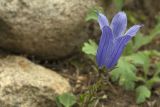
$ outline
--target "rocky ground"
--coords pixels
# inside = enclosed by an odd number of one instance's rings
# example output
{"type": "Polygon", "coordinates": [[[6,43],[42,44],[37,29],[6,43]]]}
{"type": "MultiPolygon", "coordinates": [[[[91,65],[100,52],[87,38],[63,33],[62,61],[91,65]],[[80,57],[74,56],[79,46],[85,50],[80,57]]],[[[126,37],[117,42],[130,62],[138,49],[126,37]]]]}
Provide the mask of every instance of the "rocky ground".
{"type": "MultiPolygon", "coordinates": [[[[69,0],[7,0],[0,0],[0,107],[55,107],[55,96],[56,96],[64,92],[73,92],[77,97],[87,92],[95,85],[99,86],[94,91],[93,95],[96,99],[97,103],[94,107],[159,107],[160,103],[160,95],[157,91],[160,87],[158,86],[152,90],[153,94],[151,98],[147,100],[144,104],[136,105],[135,97],[135,93],[131,91],[126,91],[116,83],[112,83],[107,75],[99,75],[95,73],[94,64],[87,59],[85,55],[79,51],[82,44],[89,38],[95,39],[97,41],[100,33],[96,23],[92,22],[85,22],[85,17],[89,9],[94,6],[103,4],[102,6],[107,13],[108,16],[112,16],[117,11],[111,1],[100,2],[96,0],[83,0],[81,1],[69,0]],[[99,79],[102,76],[103,80],[99,79]]],[[[130,14],[131,12],[133,16],[136,17],[136,21],[143,23],[145,26],[143,30],[143,33],[147,34],[150,29],[157,23],[155,19],[159,14],[160,10],[159,5],[159,0],[149,0],[146,2],[143,0],[136,1],[132,0],[127,0],[123,6],[123,10],[130,14]]],[[[159,46],[160,44],[160,39],[157,39],[147,46],[146,49],[153,48],[160,50],[159,46]]],[[[85,101],[82,107],[88,107],[89,102],[85,101]]],[[[129,24],[133,24],[135,22],[130,20],[129,24]]],[[[74,106],[78,107],[78,105],[74,106]]]]}

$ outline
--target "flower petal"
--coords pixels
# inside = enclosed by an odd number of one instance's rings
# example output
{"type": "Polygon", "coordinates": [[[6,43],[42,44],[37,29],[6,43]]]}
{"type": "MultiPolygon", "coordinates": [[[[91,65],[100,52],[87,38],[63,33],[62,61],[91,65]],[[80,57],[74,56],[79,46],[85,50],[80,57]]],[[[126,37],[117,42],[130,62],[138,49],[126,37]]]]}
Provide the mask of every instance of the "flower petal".
{"type": "Polygon", "coordinates": [[[128,42],[132,37],[128,35],[121,37],[116,40],[114,45],[114,49],[110,57],[111,60],[106,66],[108,69],[113,68],[118,61],[118,60],[120,57],[125,47],[128,42]]]}
{"type": "Polygon", "coordinates": [[[113,42],[113,35],[112,30],[108,27],[110,26],[104,26],[102,30],[102,34],[100,40],[98,50],[97,48],[96,61],[97,63],[99,68],[102,68],[104,64],[106,56],[108,53],[107,52],[111,49],[111,45],[110,47],[112,40],[113,42]]]}
{"type": "Polygon", "coordinates": [[[126,29],[127,25],[127,18],[125,13],[124,12],[120,12],[116,14],[113,18],[111,23],[111,27],[113,31],[113,34],[115,38],[121,36],[122,36],[126,29]]]}
{"type": "Polygon", "coordinates": [[[98,21],[101,29],[101,31],[104,26],[109,26],[109,23],[107,17],[101,13],[98,13],[98,21]]]}
{"type": "Polygon", "coordinates": [[[140,27],[144,26],[142,25],[135,25],[131,27],[125,34],[126,35],[130,35],[131,37],[135,36],[138,31],[139,31],[140,27]]]}

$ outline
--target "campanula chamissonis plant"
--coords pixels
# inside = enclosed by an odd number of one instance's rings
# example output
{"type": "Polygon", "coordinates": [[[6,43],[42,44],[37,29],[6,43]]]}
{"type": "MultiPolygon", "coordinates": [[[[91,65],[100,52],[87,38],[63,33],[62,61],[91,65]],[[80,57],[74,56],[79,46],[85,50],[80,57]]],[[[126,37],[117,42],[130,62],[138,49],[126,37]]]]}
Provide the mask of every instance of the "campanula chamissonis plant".
{"type": "Polygon", "coordinates": [[[118,12],[113,18],[110,25],[109,24],[107,17],[101,13],[97,13],[98,15],[98,22],[100,26],[100,28],[102,32],[99,44],[96,55],[96,61],[98,65],[99,68],[106,67],[108,69],[109,69],[113,68],[116,64],[122,53],[126,45],[131,38],[136,35],[137,31],[138,32],[142,25],[135,25],[130,28],[129,29],[125,34],[125,32],[127,25],[127,17],[125,13],[123,12],[118,12]]]}

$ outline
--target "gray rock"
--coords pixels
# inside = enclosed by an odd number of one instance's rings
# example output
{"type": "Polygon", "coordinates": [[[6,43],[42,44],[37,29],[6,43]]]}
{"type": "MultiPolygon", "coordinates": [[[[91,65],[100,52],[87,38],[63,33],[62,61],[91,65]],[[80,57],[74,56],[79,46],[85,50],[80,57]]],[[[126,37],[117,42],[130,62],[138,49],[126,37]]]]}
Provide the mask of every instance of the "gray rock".
{"type": "Polygon", "coordinates": [[[70,92],[71,88],[67,80],[66,80],[55,72],[40,66],[30,62],[30,61],[22,57],[10,56],[9,56],[5,58],[0,58],[0,107],[55,107],[55,96],[61,94],[65,92],[70,92]]]}
{"type": "Polygon", "coordinates": [[[82,43],[88,36],[85,30],[86,23],[84,20],[86,14],[89,8],[91,8],[96,5],[96,0],[0,0],[0,47],[6,50],[13,51],[11,52],[30,54],[46,58],[59,58],[64,57],[72,53],[74,49],[82,43]]]}

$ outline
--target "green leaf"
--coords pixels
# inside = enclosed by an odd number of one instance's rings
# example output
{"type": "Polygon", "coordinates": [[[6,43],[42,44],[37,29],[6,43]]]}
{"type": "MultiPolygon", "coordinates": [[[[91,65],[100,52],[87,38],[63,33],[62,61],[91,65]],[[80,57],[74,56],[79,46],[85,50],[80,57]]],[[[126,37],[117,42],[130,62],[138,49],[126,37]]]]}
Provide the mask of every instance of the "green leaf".
{"type": "Polygon", "coordinates": [[[147,60],[148,62],[149,56],[144,52],[137,52],[139,53],[135,53],[130,55],[125,58],[128,60],[129,60],[136,65],[144,65],[147,60]]]}
{"type": "Polygon", "coordinates": [[[147,73],[149,69],[150,63],[149,64],[150,61],[149,56],[150,56],[148,52],[146,51],[141,51],[143,52],[134,53],[136,54],[131,54],[131,55],[126,57],[127,60],[132,62],[133,64],[137,65],[141,65],[143,68],[145,73],[147,73]]]}
{"type": "Polygon", "coordinates": [[[58,101],[65,107],[72,107],[76,102],[76,98],[73,94],[69,93],[65,93],[59,96],[58,97],[58,101]]]}
{"type": "Polygon", "coordinates": [[[149,43],[153,40],[153,36],[145,36],[141,33],[138,33],[134,38],[134,46],[133,44],[134,48],[133,46],[134,51],[136,51],[143,46],[148,44],[149,43]]]}
{"type": "Polygon", "coordinates": [[[150,51],[146,51],[146,53],[149,52],[147,53],[151,56],[155,56],[160,57],[160,52],[156,50],[150,50],[150,51]]]}
{"type": "Polygon", "coordinates": [[[90,9],[85,19],[85,21],[96,20],[98,19],[97,12],[103,12],[103,9],[100,7],[95,7],[91,9],[90,9]]]}
{"type": "Polygon", "coordinates": [[[87,41],[89,42],[85,42],[83,48],[82,46],[82,51],[86,54],[96,56],[96,52],[98,47],[96,43],[92,40],[87,41]]]}
{"type": "Polygon", "coordinates": [[[152,87],[155,83],[159,83],[160,81],[160,77],[159,76],[155,76],[155,77],[150,78],[152,79],[147,80],[146,85],[148,88],[152,88],[152,87]]]}
{"type": "Polygon", "coordinates": [[[160,76],[160,62],[158,62],[155,64],[156,68],[156,72],[154,73],[154,77],[159,77],[160,78],[159,74],[160,76]]]}
{"type": "Polygon", "coordinates": [[[136,70],[135,66],[132,64],[128,62],[122,57],[121,57],[118,63],[117,68],[115,68],[115,69],[111,71],[111,77],[112,81],[119,81],[119,83],[122,87],[123,85],[125,89],[128,90],[133,90],[135,86],[136,76],[135,70],[136,70]]]}
{"type": "Polygon", "coordinates": [[[150,41],[151,43],[153,39],[157,36],[158,36],[159,33],[160,35],[160,29],[159,31],[160,27],[160,18],[159,16],[158,23],[154,28],[155,29],[152,29],[150,33],[148,34],[150,35],[145,36],[141,33],[138,33],[137,36],[134,37],[134,47],[133,47],[136,52],[140,47],[141,47],[150,43],[150,41]]]}
{"type": "Polygon", "coordinates": [[[143,103],[146,99],[147,97],[148,99],[151,95],[151,92],[146,86],[142,85],[138,87],[137,86],[136,91],[137,99],[136,100],[137,104],[143,103]]]}
{"type": "Polygon", "coordinates": [[[58,98],[58,97],[55,98],[56,106],[59,107],[63,107],[58,98]]]}

